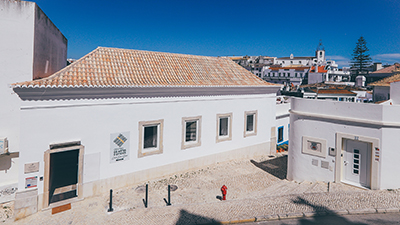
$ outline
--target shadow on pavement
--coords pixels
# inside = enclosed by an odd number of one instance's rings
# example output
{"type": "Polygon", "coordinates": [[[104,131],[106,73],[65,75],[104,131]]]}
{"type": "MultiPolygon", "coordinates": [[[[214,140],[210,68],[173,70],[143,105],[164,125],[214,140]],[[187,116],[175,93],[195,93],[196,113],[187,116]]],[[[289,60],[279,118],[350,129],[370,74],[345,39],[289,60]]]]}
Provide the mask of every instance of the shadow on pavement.
{"type": "Polygon", "coordinates": [[[287,173],[287,155],[273,159],[260,162],[257,162],[253,160],[250,160],[251,163],[257,167],[270,174],[280,179],[286,179],[287,173]]]}
{"type": "Polygon", "coordinates": [[[179,218],[176,224],[177,225],[199,224],[204,224],[217,225],[221,224],[221,223],[211,218],[209,218],[193,214],[190,213],[185,210],[182,210],[181,209],[179,218]]]}
{"type": "Polygon", "coordinates": [[[316,215],[310,218],[301,218],[298,220],[298,224],[303,225],[313,225],[322,224],[327,225],[331,224],[350,225],[367,225],[364,223],[356,223],[352,222],[345,218],[337,214],[333,211],[324,206],[320,205],[316,205],[312,204],[308,201],[300,197],[296,197],[298,198],[292,202],[300,205],[304,205],[312,207],[314,212],[316,213],[316,215]]]}

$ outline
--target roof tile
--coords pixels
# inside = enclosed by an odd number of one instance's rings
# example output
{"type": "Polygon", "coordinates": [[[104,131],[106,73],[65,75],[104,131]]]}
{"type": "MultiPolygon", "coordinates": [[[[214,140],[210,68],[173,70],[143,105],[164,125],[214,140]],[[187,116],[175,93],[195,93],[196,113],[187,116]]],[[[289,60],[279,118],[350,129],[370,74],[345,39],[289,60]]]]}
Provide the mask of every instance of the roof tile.
{"type": "Polygon", "coordinates": [[[88,54],[65,68],[46,78],[38,80],[17,83],[12,85],[19,87],[65,87],[72,86],[77,87],[81,86],[86,87],[105,87],[109,86],[116,87],[145,86],[266,86],[275,85],[264,81],[231,60],[227,58],[190,55],[123,49],[99,47],[88,54]]]}

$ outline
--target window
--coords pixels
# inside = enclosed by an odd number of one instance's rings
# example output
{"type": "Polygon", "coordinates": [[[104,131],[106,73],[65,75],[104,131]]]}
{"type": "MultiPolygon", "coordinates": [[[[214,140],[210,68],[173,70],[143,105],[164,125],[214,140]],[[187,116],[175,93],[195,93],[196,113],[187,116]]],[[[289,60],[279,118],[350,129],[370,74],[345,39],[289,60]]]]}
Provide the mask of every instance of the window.
{"type": "Polygon", "coordinates": [[[296,72],[295,75],[296,78],[298,76],[296,72]]]}
{"type": "Polygon", "coordinates": [[[279,78],[281,75],[281,73],[279,73],[279,78]]]}
{"type": "Polygon", "coordinates": [[[218,142],[230,140],[232,139],[232,113],[228,113],[226,114],[218,114],[217,117],[217,132],[216,141],[218,142]]]}
{"type": "Polygon", "coordinates": [[[139,146],[138,157],[142,157],[148,155],[157,154],[161,154],[163,150],[163,120],[158,120],[156,121],[143,121],[139,122],[139,146]]]}
{"type": "Polygon", "coordinates": [[[293,64],[293,61],[290,61],[291,64],[293,64]]]}
{"type": "Polygon", "coordinates": [[[283,137],[284,133],[283,132],[283,126],[282,126],[278,128],[278,143],[282,142],[284,138],[283,137]]]}
{"type": "Polygon", "coordinates": [[[196,116],[198,117],[186,117],[182,118],[182,134],[183,132],[182,140],[182,144],[181,149],[185,149],[193,147],[200,146],[201,144],[201,116],[196,116]]]}
{"type": "Polygon", "coordinates": [[[284,76],[287,74],[283,73],[283,77],[284,76]]]}
{"type": "Polygon", "coordinates": [[[270,76],[270,73],[268,73],[268,76],[270,76]]]}
{"type": "Polygon", "coordinates": [[[299,64],[301,64],[301,61],[299,61],[299,64]]]}
{"type": "Polygon", "coordinates": [[[257,110],[253,110],[255,111],[246,111],[244,115],[245,116],[244,119],[244,137],[253,136],[257,134],[257,110]]]}

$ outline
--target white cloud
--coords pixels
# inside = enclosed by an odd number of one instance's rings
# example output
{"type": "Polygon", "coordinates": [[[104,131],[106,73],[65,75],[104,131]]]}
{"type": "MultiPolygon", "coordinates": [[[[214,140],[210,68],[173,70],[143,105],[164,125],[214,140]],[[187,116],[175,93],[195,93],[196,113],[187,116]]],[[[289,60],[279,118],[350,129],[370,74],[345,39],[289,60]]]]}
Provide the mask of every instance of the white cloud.
{"type": "Polygon", "coordinates": [[[335,60],[345,61],[349,61],[351,60],[347,58],[342,56],[337,55],[334,55],[330,56],[326,56],[326,59],[330,60],[328,59],[335,60]]]}
{"type": "Polygon", "coordinates": [[[379,54],[372,56],[372,59],[375,61],[389,62],[391,63],[396,62],[400,62],[400,53],[392,53],[388,54],[379,54]]]}

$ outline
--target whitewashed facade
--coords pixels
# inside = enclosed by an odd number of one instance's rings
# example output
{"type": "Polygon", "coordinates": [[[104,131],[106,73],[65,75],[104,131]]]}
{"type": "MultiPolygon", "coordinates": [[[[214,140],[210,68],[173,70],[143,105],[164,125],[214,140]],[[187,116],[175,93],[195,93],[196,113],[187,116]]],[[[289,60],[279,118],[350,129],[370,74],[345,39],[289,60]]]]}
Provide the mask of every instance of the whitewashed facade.
{"type": "Polygon", "coordinates": [[[281,87],[263,81],[230,60],[221,58],[108,48],[100,47],[64,69],[47,78],[35,81],[13,84],[14,91],[21,98],[20,169],[27,165],[38,165],[38,170],[27,174],[20,170],[18,184],[18,188],[30,193],[16,198],[16,202],[36,197],[37,201],[21,210],[29,210],[51,208],[86,197],[106,192],[112,188],[118,188],[143,182],[163,176],[226,160],[269,154],[275,126],[276,92],[281,87]],[[57,169],[62,163],[69,170],[57,169]],[[63,154],[67,157],[62,160],[56,158],[63,154]],[[206,70],[213,67],[211,74],[206,70]],[[28,185],[35,183],[35,187],[28,185]]]}
{"type": "Polygon", "coordinates": [[[400,179],[393,172],[400,169],[400,165],[397,160],[400,156],[397,147],[400,143],[397,137],[400,133],[400,121],[398,117],[400,111],[400,107],[397,103],[400,84],[394,83],[391,91],[394,95],[392,100],[393,104],[382,105],[302,99],[293,98],[291,108],[291,122],[288,167],[288,179],[301,182],[305,180],[310,181],[341,182],[356,186],[374,189],[394,189],[400,187],[400,179]]]}
{"type": "Polygon", "coordinates": [[[10,87],[12,83],[20,82],[48,76],[66,66],[67,40],[57,28],[34,2],[20,1],[0,1],[0,74],[0,98],[2,102],[0,109],[0,143],[7,139],[8,145],[7,152],[0,147],[0,203],[13,200],[18,181],[18,174],[22,171],[19,167],[20,137],[20,119],[21,115],[20,111],[21,101],[10,87]]]}

